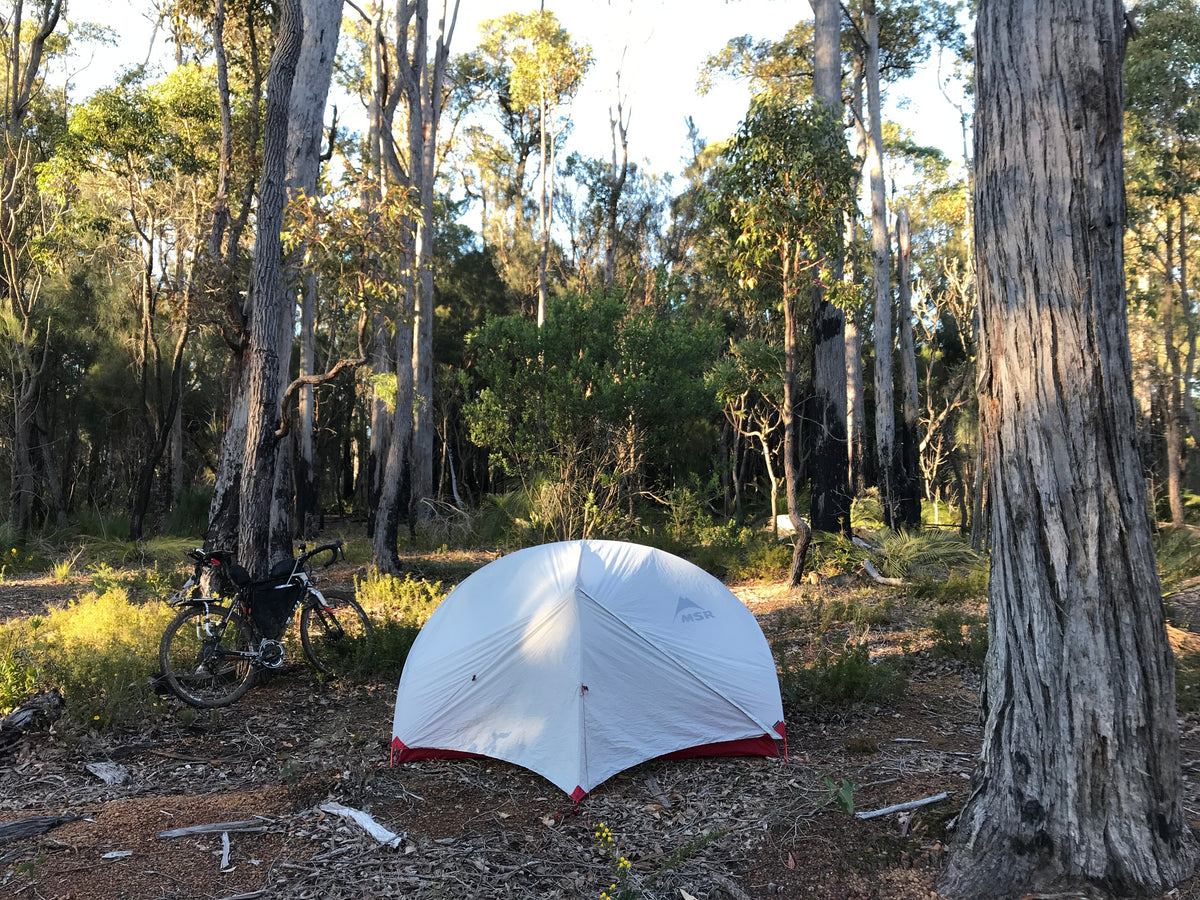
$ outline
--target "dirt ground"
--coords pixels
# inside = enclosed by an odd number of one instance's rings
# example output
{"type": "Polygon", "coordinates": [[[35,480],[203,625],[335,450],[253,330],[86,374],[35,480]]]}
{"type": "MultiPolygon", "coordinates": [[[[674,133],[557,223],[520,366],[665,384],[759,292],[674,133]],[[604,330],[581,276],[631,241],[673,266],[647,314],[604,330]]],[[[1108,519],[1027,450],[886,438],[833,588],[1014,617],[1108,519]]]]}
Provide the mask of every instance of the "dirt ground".
{"type": "MultiPolygon", "coordinates": [[[[857,707],[831,720],[807,718],[787,705],[788,757],[653,761],[625,771],[599,786],[578,805],[536,774],[491,760],[425,761],[389,768],[388,753],[395,683],[321,684],[299,665],[258,687],[234,707],[187,721],[186,714],[147,732],[68,741],[52,728],[32,732],[0,760],[0,823],[37,815],[61,817],[62,823],[40,835],[0,842],[0,896],[15,898],[361,898],[568,898],[629,897],[713,900],[772,898],[933,898],[949,823],[964,800],[979,740],[977,676],[967,664],[936,657],[923,630],[901,620],[870,632],[872,655],[908,650],[911,661],[906,695],[893,705],[857,707]],[[866,819],[851,816],[830,799],[825,779],[856,784],[854,806],[863,812],[947,793],[947,800],[866,819]],[[363,811],[395,836],[383,843],[348,816],[347,809],[363,811]],[[620,855],[631,861],[627,895],[612,890],[620,855]],[[616,854],[607,851],[595,833],[602,823],[611,832],[616,854]],[[170,830],[216,824],[215,831],[171,837],[170,830]]],[[[815,597],[844,589],[821,584],[790,593],[777,585],[734,587],[771,637],[794,625],[815,597]]],[[[0,586],[0,619],[29,614],[66,599],[59,583],[10,580],[0,586]]],[[[1186,806],[1199,826],[1200,716],[1182,719],[1186,806]]],[[[1199,882],[1182,886],[1169,896],[1200,898],[1199,882]]]]}

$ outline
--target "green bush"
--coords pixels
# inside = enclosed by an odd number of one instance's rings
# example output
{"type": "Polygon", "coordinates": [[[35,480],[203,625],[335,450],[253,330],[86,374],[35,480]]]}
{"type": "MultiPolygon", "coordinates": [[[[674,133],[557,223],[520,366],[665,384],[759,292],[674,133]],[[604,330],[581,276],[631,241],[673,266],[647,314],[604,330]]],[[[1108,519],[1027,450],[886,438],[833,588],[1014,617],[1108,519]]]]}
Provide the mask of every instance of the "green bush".
{"type": "Polygon", "coordinates": [[[882,530],[871,535],[871,542],[879,549],[871,556],[880,573],[885,576],[910,580],[945,580],[954,571],[978,567],[981,563],[980,557],[961,536],[954,532],[936,529],[913,531],[902,529],[896,531],[882,530]]]}
{"type": "Polygon", "coordinates": [[[781,689],[784,697],[808,714],[829,714],[849,705],[866,702],[879,703],[890,701],[902,695],[907,684],[902,661],[887,659],[872,663],[867,645],[864,641],[849,644],[838,654],[823,648],[810,666],[794,667],[791,663],[788,654],[777,647],[775,652],[781,671],[781,689]]]}
{"type": "Polygon", "coordinates": [[[441,583],[415,580],[408,576],[401,578],[371,568],[363,579],[355,579],[357,599],[373,622],[375,635],[374,669],[377,675],[395,675],[400,672],[419,631],[445,596],[441,583]]]}
{"type": "Polygon", "coordinates": [[[1162,593],[1166,596],[1182,588],[1186,582],[1200,575],[1200,545],[1191,529],[1185,528],[1163,528],[1155,537],[1154,542],[1162,593]]]}
{"type": "Polygon", "coordinates": [[[988,641],[987,624],[986,619],[980,616],[966,613],[955,607],[946,607],[939,610],[931,621],[935,652],[942,656],[966,661],[976,666],[982,666],[987,651],[988,641]]]}
{"type": "Polygon", "coordinates": [[[989,577],[987,566],[981,564],[965,571],[950,573],[945,579],[935,579],[917,582],[911,585],[908,590],[909,596],[918,599],[930,599],[942,604],[972,600],[986,599],[989,577]]]}
{"type": "Polygon", "coordinates": [[[157,649],[162,634],[174,611],[164,604],[133,605],[124,589],[114,588],[101,593],[89,593],[62,608],[51,609],[46,616],[12,621],[0,626],[0,707],[11,710],[37,689],[56,688],[63,695],[67,724],[77,729],[108,730],[143,726],[160,703],[150,687],[150,677],[157,672],[157,649]]]}

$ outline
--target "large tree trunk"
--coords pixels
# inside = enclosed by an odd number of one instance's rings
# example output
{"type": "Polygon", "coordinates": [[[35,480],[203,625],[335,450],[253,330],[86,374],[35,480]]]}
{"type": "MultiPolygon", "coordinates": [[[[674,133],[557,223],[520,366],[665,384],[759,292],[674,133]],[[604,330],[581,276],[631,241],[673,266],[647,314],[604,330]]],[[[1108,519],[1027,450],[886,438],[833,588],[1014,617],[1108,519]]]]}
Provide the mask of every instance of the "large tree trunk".
{"type": "MultiPolygon", "coordinates": [[[[811,481],[810,511],[812,528],[823,531],[848,533],[850,526],[849,461],[847,445],[847,389],[845,315],[829,301],[818,281],[812,292],[812,393],[810,415],[812,428],[811,481]]],[[[841,10],[837,0],[814,0],[814,92],[833,116],[840,118],[842,110],[840,39],[841,10]]],[[[829,248],[821,267],[835,279],[841,276],[842,252],[837,247],[829,248]]]]}
{"type": "Polygon", "coordinates": [[[281,231],[286,200],[285,182],[290,94],[302,43],[303,21],[300,0],[282,0],[278,5],[277,38],[269,69],[254,260],[250,288],[253,295],[248,348],[248,414],[239,508],[238,559],[254,578],[264,578],[270,568],[272,509],[276,479],[275,467],[281,403],[295,312],[283,276],[281,231]]]}
{"type": "Polygon", "coordinates": [[[875,439],[877,478],[886,522],[890,528],[898,525],[895,423],[892,362],[894,336],[885,184],[883,167],[879,56],[879,29],[874,0],[867,0],[863,12],[866,46],[864,59],[868,101],[867,154],[872,215],[875,362],[874,367],[875,399],[875,439]]]}
{"type": "Polygon", "coordinates": [[[989,647],[982,695],[985,723],[979,763],[939,893],[949,898],[1005,898],[1092,887],[1122,896],[1158,894],[1193,872],[1195,846],[1183,807],[1172,657],[1166,634],[1135,428],[1123,269],[1122,64],[1126,22],[1120,0],[985,0],[979,5],[977,41],[976,218],[981,320],[979,390],[989,468],[993,552],[989,594],[989,647]]]}
{"type": "Polygon", "coordinates": [[[900,432],[898,441],[899,459],[898,505],[899,521],[910,526],[920,526],[922,489],[920,465],[919,411],[918,382],[912,321],[911,244],[909,217],[907,208],[901,208],[897,218],[898,267],[898,340],[901,404],[900,432]]]}
{"type": "MultiPolygon", "coordinates": [[[[343,0],[303,0],[304,35],[289,112],[288,181],[289,202],[302,195],[312,198],[317,194],[325,109],[342,18],[343,0]]],[[[297,426],[292,432],[296,447],[295,459],[296,517],[299,532],[303,537],[315,534],[317,497],[314,437],[315,415],[314,388],[305,384],[299,390],[297,405],[297,426]]],[[[318,283],[315,271],[302,272],[304,251],[301,247],[290,261],[288,278],[301,284],[300,347],[299,376],[316,375],[315,343],[316,309],[318,283]]]]}

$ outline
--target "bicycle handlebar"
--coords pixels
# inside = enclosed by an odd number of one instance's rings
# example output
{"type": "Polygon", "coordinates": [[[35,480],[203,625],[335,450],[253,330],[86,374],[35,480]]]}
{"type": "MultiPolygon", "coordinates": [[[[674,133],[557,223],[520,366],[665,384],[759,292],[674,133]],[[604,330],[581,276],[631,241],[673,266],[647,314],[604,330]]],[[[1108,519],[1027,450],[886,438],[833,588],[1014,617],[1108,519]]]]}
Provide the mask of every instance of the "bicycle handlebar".
{"type": "Polygon", "coordinates": [[[330,558],[323,566],[328,567],[334,564],[338,560],[339,554],[343,560],[345,559],[344,544],[341,540],[332,543],[319,546],[310,551],[304,553],[298,558],[298,563],[302,565],[314,556],[323,552],[330,552],[330,558]]]}

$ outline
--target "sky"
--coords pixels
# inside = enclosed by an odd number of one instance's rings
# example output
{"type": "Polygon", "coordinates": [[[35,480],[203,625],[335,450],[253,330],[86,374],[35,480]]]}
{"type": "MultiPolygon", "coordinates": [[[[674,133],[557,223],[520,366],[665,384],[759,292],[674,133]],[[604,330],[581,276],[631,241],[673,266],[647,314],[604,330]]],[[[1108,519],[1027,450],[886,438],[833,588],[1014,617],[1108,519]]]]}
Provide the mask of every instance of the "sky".
{"type": "MultiPolygon", "coordinates": [[[[690,158],[686,119],[692,116],[704,141],[722,140],[735,132],[747,108],[750,93],[744,84],[726,81],[701,98],[695,88],[702,63],[734,37],[747,34],[759,39],[778,39],[800,19],[811,19],[811,8],[802,0],[546,0],[546,4],[577,43],[591,44],[595,61],[571,109],[575,126],[567,149],[592,157],[608,158],[613,153],[609,111],[616,105],[618,71],[623,106],[629,118],[629,159],[657,174],[679,174],[690,158]]],[[[91,92],[87,86],[109,84],[119,68],[144,61],[149,48],[152,20],[149,0],[72,0],[70,14],[113,26],[121,36],[118,48],[98,48],[89,67],[73,79],[80,89],[76,102],[91,92]]],[[[954,159],[961,158],[962,140],[958,115],[939,91],[933,66],[910,83],[890,89],[885,115],[916,131],[919,142],[939,146],[954,159]]],[[[451,50],[454,54],[471,49],[477,41],[479,23],[510,11],[531,12],[539,0],[461,0],[451,50]]],[[[431,18],[436,18],[440,0],[431,0],[431,18]]],[[[167,46],[160,36],[155,45],[160,52],[167,46]]]]}

